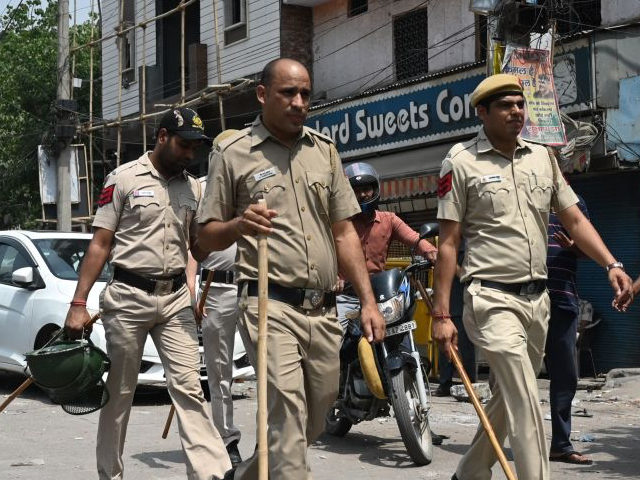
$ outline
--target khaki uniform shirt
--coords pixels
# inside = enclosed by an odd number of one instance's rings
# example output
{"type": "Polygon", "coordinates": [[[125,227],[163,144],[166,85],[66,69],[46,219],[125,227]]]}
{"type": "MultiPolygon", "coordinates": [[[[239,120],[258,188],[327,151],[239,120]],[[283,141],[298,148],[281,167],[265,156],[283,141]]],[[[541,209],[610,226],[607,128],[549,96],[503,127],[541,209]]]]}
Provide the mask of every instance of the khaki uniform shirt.
{"type": "Polygon", "coordinates": [[[177,274],[185,269],[190,236],[195,230],[196,224],[194,218],[200,196],[200,183],[186,171],[167,180],[159,174],[146,153],[137,160],[121,166],[109,174],[105,182],[94,221],[93,226],[107,229],[115,232],[110,258],[111,264],[146,276],[169,276],[177,274]]]}
{"type": "Polygon", "coordinates": [[[510,283],[517,283],[546,278],[547,230],[550,207],[559,212],[577,203],[578,199],[563,177],[555,159],[551,159],[545,147],[527,142],[519,138],[513,160],[508,159],[494,149],[482,129],[475,139],[455,145],[444,160],[441,168],[438,195],[438,219],[453,220],[462,224],[462,234],[467,243],[461,282],[475,278],[510,283]]]}
{"type": "MultiPolygon", "coordinates": [[[[333,223],[349,218],[360,211],[356,198],[343,172],[342,165],[332,140],[305,126],[294,147],[290,150],[271,135],[258,117],[251,127],[220,143],[219,150],[214,152],[209,171],[206,190],[197,217],[198,222],[227,221],[241,215],[248,206],[262,197],[266,199],[268,208],[276,210],[279,215],[272,220],[273,230],[268,238],[269,281],[291,287],[331,290],[337,279],[337,260],[331,227],[333,223]]],[[[257,279],[257,239],[252,236],[243,236],[238,241],[238,261],[236,267],[239,280],[257,279]]]]}
{"type": "MultiPolygon", "coordinates": [[[[235,272],[235,259],[237,251],[237,247],[236,243],[234,243],[222,251],[214,251],[209,254],[206,259],[201,262],[201,266],[209,270],[220,271],[231,271],[235,272]]],[[[206,177],[199,178],[203,192],[206,188],[206,177]]]]}

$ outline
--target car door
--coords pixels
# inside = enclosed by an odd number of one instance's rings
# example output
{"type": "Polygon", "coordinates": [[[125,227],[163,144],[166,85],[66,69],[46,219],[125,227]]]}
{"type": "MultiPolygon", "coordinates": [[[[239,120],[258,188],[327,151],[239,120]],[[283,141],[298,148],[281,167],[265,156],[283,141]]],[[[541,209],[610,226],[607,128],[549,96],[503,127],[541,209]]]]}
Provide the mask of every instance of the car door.
{"type": "Polygon", "coordinates": [[[33,348],[28,339],[32,336],[30,331],[31,326],[30,317],[32,308],[31,301],[35,291],[14,285],[12,281],[12,274],[17,269],[34,265],[33,261],[24,248],[19,243],[0,239],[0,368],[15,370],[24,365],[24,354],[33,348]]]}

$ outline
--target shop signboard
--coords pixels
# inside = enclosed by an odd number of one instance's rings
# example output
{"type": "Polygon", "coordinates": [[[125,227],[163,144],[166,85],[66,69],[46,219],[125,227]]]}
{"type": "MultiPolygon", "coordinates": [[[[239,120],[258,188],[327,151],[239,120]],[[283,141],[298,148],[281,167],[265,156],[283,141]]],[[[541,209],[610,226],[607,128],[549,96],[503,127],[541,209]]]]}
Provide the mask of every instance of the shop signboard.
{"type": "Polygon", "coordinates": [[[475,133],[479,124],[479,120],[469,102],[471,93],[485,76],[483,67],[449,76],[317,109],[310,114],[307,125],[334,139],[343,159],[371,154],[377,154],[387,151],[422,144],[447,140],[452,137],[475,133]]]}
{"type": "MultiPolygon", "coordinates": [[[[483,66],[452,73],[417,83],[323,106],[315,107],[310,113],[306,124],[333,139],[343,159],[380,155],[386,152],[435,143],[447,142],[476,133],[480,122],[469,102],[471,94],[480,81],[485,78],[485,70],[483,66]]],[[[590,55],[587,39],[556,47],[558,62],[554,66],[557,88],[562,87],[562,92],[558,91],[561,109],[568,112],[589,109],[591,94],[590,55]]]]}

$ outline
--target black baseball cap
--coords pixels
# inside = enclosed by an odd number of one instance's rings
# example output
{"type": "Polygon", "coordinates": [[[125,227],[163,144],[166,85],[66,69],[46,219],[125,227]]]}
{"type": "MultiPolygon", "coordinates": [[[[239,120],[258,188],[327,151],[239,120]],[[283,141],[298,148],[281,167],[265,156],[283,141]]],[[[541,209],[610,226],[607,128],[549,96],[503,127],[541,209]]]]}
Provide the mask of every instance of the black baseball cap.
{"type": "Polygon", "coordinates": [[[183,107],[170,110],[162,116],[158,129],[165,128],[168,132],[176,134],[186,140],[202,140],[211,146],[212,139],[205,135],[203,123],[197,112],[189,108],[183,107]]]}

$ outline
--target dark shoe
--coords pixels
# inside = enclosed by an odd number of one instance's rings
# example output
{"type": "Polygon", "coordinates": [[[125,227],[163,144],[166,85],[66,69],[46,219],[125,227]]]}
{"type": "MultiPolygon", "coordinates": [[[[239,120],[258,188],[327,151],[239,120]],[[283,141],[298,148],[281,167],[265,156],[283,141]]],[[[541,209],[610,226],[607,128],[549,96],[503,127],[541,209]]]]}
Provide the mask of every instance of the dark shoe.
{"type": "Polygon", "coordinates": [[[451,476],[451,480],[459,480],[456,474],[454,473],[452,477],[451,476]]]}
{"type": "Polygon", "coordinates": [[[450,384],[443,384],[438,387],[434,393],[435,396],[440,397],[444,397],[451,396],[450,389],[452,385],[450,384]]]}
{"type": "Polygon", "coordinates": [[[570,451],[562,453],[550,453],[549,460],[556,462],[561,462],[579,465],[590,465],[593,463],[592,459],[575,451],[570,451]]]}
{"type": "MultiPolygon", "coordinates": [[[[233,468],[242,462],[242,459],[238,447],[238,441],[236,440],[226,446],[227,451],[233,468]]],[[[225,479],[226,480],[226,476],[225,479]]]]}
{"type": "Polygon", "coordinates": [[[232,468],[225,473],[223,480],[234,480],[235,472],[235,468],[232,468]]]}

